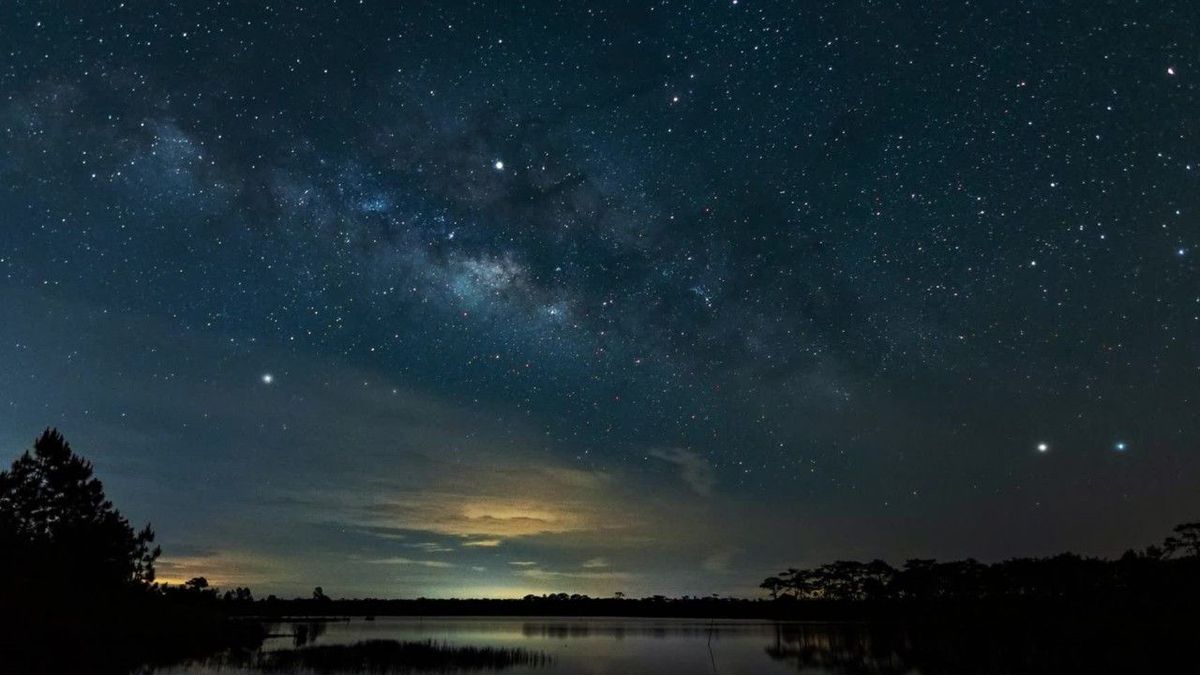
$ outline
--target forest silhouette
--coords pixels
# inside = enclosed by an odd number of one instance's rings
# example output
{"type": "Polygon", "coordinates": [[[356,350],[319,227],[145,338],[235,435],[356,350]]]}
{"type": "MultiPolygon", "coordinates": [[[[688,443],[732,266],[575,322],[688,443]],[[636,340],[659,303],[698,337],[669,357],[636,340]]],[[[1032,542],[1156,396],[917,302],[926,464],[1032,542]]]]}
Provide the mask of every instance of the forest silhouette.
{"type": "MultiPolygon", "coordinates": [[[[90,462],[77,455],[59,432],[47,428],[0,478],[0,666],[17,664],[17,672],[55,672],[73,658],[89,665],[88,672],[124,672],[138,664],[171,662],[218,652],[248,653],[262,643],[269,620],[290,617],[404,615],[617,616],[791,619],[884,622],[922,627],[1066,624],[1118,628],[1126,635],[1195,626],[1200,597],[1200,523],[1181,524],[1161,543],[1109,560],[1066,553],[1047,558],[1020,558],[997,562],[910,560],[897,569],[884,561],[839,561],[809,569],[791,568],[761,581],[762,599],[655,596],[632,600],[620,592],[604,598],[558,593],[507,600],[477,599],[334,599],[319,585],[307,599],[256,598],[249,588],[217,589],[200,576],[178,586],[157,582],[154,568],[160,552],[150,525],[136,529],[107,498],[90,462]]],[[[775,647],[780,657],[803,662],[807,641],[786,632],[775,647]],[[789,651],[791,642],[804,648],[789,651]]]]}
{"type": "Polygon", "coordinates": [[[1069,552],[1046,558],[1017,558],[986,565],[973,559],[943,562],[930,559],[910,559],[899,570],[883,561],[837,561],[812,569],[789,569],[767,578],[760,585],[773,599],[783,601],[823,600],[848,601],[974,602],[1008,600],[1065,601],[1080,602],[1100,599],[1158,603],[1197,600],[1200,594],[1200,522],[1177,525],[1161,546],[1152,545],[1140,551],[1128,550],[1117,560],[1086,558],[1069,552]]]}

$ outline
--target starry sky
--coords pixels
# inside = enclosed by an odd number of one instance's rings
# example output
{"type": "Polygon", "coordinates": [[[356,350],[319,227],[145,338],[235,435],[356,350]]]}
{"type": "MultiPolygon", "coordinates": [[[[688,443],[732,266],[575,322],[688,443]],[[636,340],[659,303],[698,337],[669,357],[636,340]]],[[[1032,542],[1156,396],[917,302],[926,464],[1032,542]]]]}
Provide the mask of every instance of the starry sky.
{"type": "Polygon", "coordinates": [[[164,548],[159,577],[174,582],[202,573],[217,585],[248,584],[259,593],[304,594],[320,583],[331,596],[508,596],[546,592],[750,595],[769,572],[842,558],[976,557],[984,561],[1069,550],[1105,556],[1158,541],[1173,524],[1200,516],[1200,127],[1200,3],[1165,1],[786,2],[763,0],[621,2],[147,1],[11,2],[0,13],[0,460],[14,459],[44,426],[56,426],[95,464],[114,501],[134,522],[152,521],[164,548]]]}

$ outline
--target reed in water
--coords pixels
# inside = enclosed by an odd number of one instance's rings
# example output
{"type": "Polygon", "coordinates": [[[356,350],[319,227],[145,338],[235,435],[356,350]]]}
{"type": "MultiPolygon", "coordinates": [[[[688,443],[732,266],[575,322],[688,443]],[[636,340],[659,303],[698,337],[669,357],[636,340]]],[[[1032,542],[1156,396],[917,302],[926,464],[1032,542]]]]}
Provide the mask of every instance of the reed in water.
{"type": "Polygon", "coordinates": [[[516,666],[541,667],[551,663],[550,657],[539,651],[516,648],[458,646],[432,641],[369,640],[348,645],[324,645],[269,652],[258,655],[253,666],[265,672],[293,672],[305,670],[321,673],[371,672],[382,673],[442,672],[469,670],[500,670],[516,666]]]}

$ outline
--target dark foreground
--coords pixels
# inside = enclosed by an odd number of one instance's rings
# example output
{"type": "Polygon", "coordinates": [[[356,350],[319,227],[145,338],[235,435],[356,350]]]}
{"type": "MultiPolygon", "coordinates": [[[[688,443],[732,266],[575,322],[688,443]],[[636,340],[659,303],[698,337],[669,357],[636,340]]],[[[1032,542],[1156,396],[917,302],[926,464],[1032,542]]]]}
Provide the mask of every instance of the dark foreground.
{"type": "Polygon", "coordinates": [[[727,673],[892,673],[1005,675],[1052,673],[1189,673],[1195,634],[1200,625],[1195,618],[1087,616],[1061,611],[1014,615],[1011,610],[988,617],[973,615],[859,621],[805,622],[715,618],[693,619],[590,617],[295,617],[289,618],[175,617],[185,623],[110,624],[84,634],[74,631],[36,635],[8,627],[0,656],[0,672],[192,675],[259,673],[386,673],[499,671],[522,673],[618,672],[663,675],[712,671],[727,673]]]}

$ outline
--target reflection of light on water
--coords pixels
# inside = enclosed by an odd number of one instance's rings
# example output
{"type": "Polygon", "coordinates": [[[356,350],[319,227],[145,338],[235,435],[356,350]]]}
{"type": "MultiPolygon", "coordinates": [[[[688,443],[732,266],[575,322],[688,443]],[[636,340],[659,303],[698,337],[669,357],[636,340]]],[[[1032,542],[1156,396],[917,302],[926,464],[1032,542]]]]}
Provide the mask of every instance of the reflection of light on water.
{"type": "Polygon", "coordinates": [[[816,669],[850,673],[860,672],[883,673],[915,672],[896,646],[906,643],[902,633],[888,631],[882,639],[865,626],[817,626],[789,624],[777,624],[775,628],[775,641],[765,650],[771,659],[787,663],[800,670],[816,669]]]}
{"type": "MultiPolygon", "coordinates": [[[[305,648],[351,645],[380,640],[408,643],[431,641],[451,649],[459,647],[518,649],[548,657],[548,663],[518,665],[502,669],[510,673],[550,673],[611,672],[629,675],[668,675],[713,672],[782,673],[794,672],[885,673],[916,673],[887,639],[880,641],[862,627],[788,624],[748,620],[705,620],[604,618],[572,619],[512,617],[450,617],[446,618],[380,617],[373,621],[362,619],[285,622],[277,624],[262,653],[286,651],[298,646],[305,648]]],[[[153,671],[159,675],[211,675],[215,673],[253,672],[228,668],[204,670],[200,666],[153,671]]]]}
{"type": "MultiPolygon", "coordinates": [[[[1150,672],[1136,667],[1118,671],[1095,668],[1099,659],[1116,657],[1123,666],[1149,649],[1144,640],[1123,649],[1117,644],[1116,653],[1100,653],[1066,639],[1049,622],[1033,632],[1009,623],[913,628],[859,624],[774,623],[765,621],[602,618],[573,619],[514,617],[380,617],[373,621],[361,619],[322,621],[322,629],[309,633],[307,647],[347,645],[373,640],[400,642],[432,642],[449,647],[517,648],[551,658],[547,665],[518,665],[502,670],[517,675],[536,673],[621,673],[625,675],[675,675],[716,672],[866,675],[919,675],[923,672],[970,672],[977,673],[1028,672],[1030,659],[1054,658],[1055,663],[1074,665],[1045,672],[1150,672]]],[[[256,672],[232,663],[215,662],[150,670],[156,675],[208,675],[256,672]]],[[[295,627],[315,621],[277,623],[260,653],[291,650],[295,634],[312,629],[295,627]]]]}

